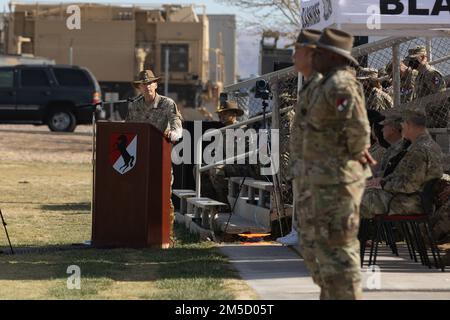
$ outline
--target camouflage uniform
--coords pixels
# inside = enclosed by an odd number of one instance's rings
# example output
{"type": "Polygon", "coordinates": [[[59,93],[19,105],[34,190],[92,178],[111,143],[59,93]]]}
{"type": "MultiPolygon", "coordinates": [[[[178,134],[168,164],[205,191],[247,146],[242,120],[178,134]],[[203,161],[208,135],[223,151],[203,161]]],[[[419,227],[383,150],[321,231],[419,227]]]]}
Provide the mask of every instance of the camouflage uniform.
{"type": "Polygon", "coordinates": [[[371,175],[369,168],[362,165],[358,160],[362,152],[368,148],[370,143],[370,128],[367,116],[362,85],[356,80],[354,71],[348,67],[340,67],[333,70],[323,79],[315,92],[307,122],[304,139],[304,156],[308,172],[308,180],[312,193],[312,205],[315,222],[316,248],[316,256],[319,263],[321,279],[329,299],[360,299],[362,294],[360,269],[359,244],[357,237],[359,226],[359,207],[364,188],[366,178],[371,175]]]}
{"type": "Polygon", "coordinates": [[[392,174],[382,178],[381,183],[382,189],[368,189],[365,193],[361,205],[361,216],[365,218],[372,218],[378,214],[419,214],[423,212],[419,194],[414,193],[422,192],[425,183],[433,179],[441,177],[443,173],[442,160],[442,153],[439,147],[427,132],[419,136],[410,146],[405,155],[392,174]]]}
{"type": "Polygon", "coordinates": [[[393,101],[391,97],[381,89],[374,87],[373,87],[370,92],[367,98],[367,101],[366,106],[368,110],[374,110],[380,112],[389,109],[393,107],[393,101]]]}
{"type": "MultiPolygon", "coordinates": [[[[128,114],[126,118],[126,122],[140,122],[149,123],[163,133],[167,132],[169,129],[172,133],[171,138],[172,141],[176,141],[182,137],[182,117],[175,102],[170,98],[156,94],[154,101],[151,104],[146,102],[143,96],[134,101],[129,107],[128,114]]],[[[170,200],[170,211],[171,239],[173,240],[174,207],[171,198],[170,200]]],[[[171,170],[171,188],[174,179],[172,169],[171,170]]]]}
{"type": "MultiPolygon", "coordinates": [[[[418,71],[413,69],[409,66],[406,71],[402,74],[400,76],[400,100],[401,104],[407,103],[411,101],[412,101],[413,97],[415,82],[418,72],[418,71]]],[[[393,87],[394,86],[389,86],[391,87],[387,88],[387,93],[392,97],[394,96],[393,87]]],[[[390,66],[390,70],[392,70],[392,66],[390,66]]]]}
{"type": "Polygon", "coordinates": [[[400,139],[397,143],[393,144],[388,148],[386,150],[379,161],[379,163],[378,170],[374,171],[374,177],[383,177],[385,171],[388,166],[391,159],[395,156],[399,154],[404,148],[405,141],[404,139],[400,139]]]}
{"type": "MultiPolygon", "coordinates": [[[[445,79],[441,73],[430,65],[426,64],[424,65],[420,65],[418,69],[418,73],[415,84],[415,88],[413,98],[417,99],[443,91],[446,87],[445,79]]],[[[427,127],[447,127],[448,120],[449,104],[444,101],[439,101],[439,98],[437,101],[429,103],[423,107],[427,114],[427,127]]]]}
{"type": "Polygon", "coordinates": [[[415,82],[414,90],[413,99],[416,99],[424,97],[428,95],[434,94],[443,90],[446,88],[446,84],[442,74],[437,70],[428,64],[420,65],[418,69],[417,68],[418,73],[415,82]]]}
{"type": "Polygon", "coordinates": [[[295,206],[297,217],[300,246],[303,259],[314,281],[317,285],[322,286],[321,281],[319,267],[315,253],[315,221],[312,208],[310,187],[306,184],[305,177],[308,171],[305,167],[302,154],[303,144],[303,139],[308,113],[313,95],[322,78],[321,73],[314,73],[311,77],[303,86],[299,93],[299,100],[295,107],[295,115],[292,124],[290,144],[291,156],[291,163],[293,182],[296,193],[295,206]]]}
{"type": "MultiPolygon", "coordinates": [[[[220,165],[212,168],[208,171],[208,176],[215,193],[215,200],[228,204],[228,181],[226,177],[225,167],[227,166],[228,169],[232,168],[232,165],[220,165]]],[[[226,131],[222,131],[223,155],[224,161],[227,157],[226,152],[226,131]]],[[[235,149],[236,151],[236,144],[235,149]]]]}
{"type": "Polygon", "coordinates": [[[402,105],[404,103],[405,103],[409,102],[413,100],[413,96],[415,83],[418,73],[418,71],[408,67],[408,68],[403,75],[401,75],[401,84],[400,93],[401,97],[400,97],[402,105]]]}
{"type": "MultiPolygon", "coordinates": [[[[441,202],[440,200],[436,200],[437,209],[435,213],[430,216],[430,226],[431,230],[434,240],[438,243],[446,243],[450,242],[450,198],[441,202]]],[[[441,192],[450,188],[450,176],[445,173],[439,182],[435,193],[438,197],[441,192]]]]}
{"type": "Polygon", "coordinates": [[[377,142],[374,142],[369,149],[369,152],[372,156],[377,162],[377,165],[371,167],[373,177],[374,175],[375,177],[375,173],[379,170],[380,166],[381,160],[384,156],[386,152],[386,149],[377,142]]]}
{"type": "MultiPolygon", "coordinates": [[[[235,159],[234,164],[224,164],[216,166],[208,171],[209,179],[215,192],[215,200],[228,204],[228,182],[227,177],[253,177],[258,176],[258,172],[259,168],[254,164],[249,164],[246,158],[246,164],[238,164],[235,159]]],[[[246,147],[245,153],[250,150],[249,143],[253,143],[250,140],[242,141],[238,138],[234,136],[234,156],[238,156],[238,145],[245,143],[246,147]]],[[[226,130],[222,131],[223,153],[223,161],[232,156],[228,156],[226,152],[227,145],[231,141],[227,141],[226,134],[226,130]]],[[[244,130],[244,127],[239,128],[244,130]]]]}

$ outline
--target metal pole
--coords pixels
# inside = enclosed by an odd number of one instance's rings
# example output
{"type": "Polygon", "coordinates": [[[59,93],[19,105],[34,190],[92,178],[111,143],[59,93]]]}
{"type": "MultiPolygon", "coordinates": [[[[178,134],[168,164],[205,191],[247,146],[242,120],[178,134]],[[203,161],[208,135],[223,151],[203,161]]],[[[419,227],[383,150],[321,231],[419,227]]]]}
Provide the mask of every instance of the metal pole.
{"type": "Polygon", "coordinates": [[[69,64],[72,65],[73,65],[73,40],[72,38],[70,42],[69,53],[69,64]]]}
{"type": "MultiPolygon", "coordinates": [[[[281,189],[281,177],[280,172],[273,172],[274,197],[275,202],[276,206],[277,216],[279,224],[281,236],[283,237],[285,236],[282,225],[281,218],[281,214],[283,211],[283,216],[285,216],[284,207],[284,202],[282,198],[281,189]]],[[[279,107],[278,82],[277,78],[272,85],[271,90],[273,94],[272,115],[272,124],[270,129],[279,129],[280,115],[279,107]]],[[[273,155],[270,150],[270,156],[272,160],[274,155],[273,155]]],[[[279,157],[279,153],[275,155],[279,157]]]]}
{"type": "MultiPolygon", "coordinates": [[[[305,179],[303,178],[305,177],[301,176],[292,180],[293,199],[292,208],[293,208],[292,213],[292,228],[291,226],[292,231],[297,231],[296,227],[297,225],[297,217],[296,213],[299,209],[296,204],[296,199],[300,196],[299,191],[295,186],[296,186],[295,179],[305,179]]],[[[297,101],[297,105],[299,102],[300,94],[299,94],[303,84],[303,78],[301,73],[298,73],[297,90],[297,95],[296,97],[297,101]]],[[[302,137],[294,137],[290,134],[290,139],[297,138],[302,139],[302,137]]],[[[300,112],[300,110],[295,109],[295,112],[300,112]]],[[[292,153],[289,155],[292,156],[292,153]]]]}
{"type": "Polygon", "coordinates": [[[197,154],[196,161],[197,161],[196,168],[196,196],[198,199],[201,195],[201,172],[200,172],[202,160],[202,137],[200,136],[198,140],[197,142],[196,140],[196,150],[197,154]]]}
{"type": "Polygon", "coordinates": [[[431,61],[433,57],[432,54],[432,39],[428,37],[426,39],[426,48],[428,61],[431,61]]]}
{"type": "Polygon", "coordinates": [[[399,44],[395,44],[392,49],[393,63],[393,79],[394,99],[394,107],[398,107],[400,104],[400,71],[399,52],[399,44]]]}
{"type": "Polygon", "coordinates": [[[195,174],[196,178],[196,190],[195,188],[196,193],[196,197],[199,198],[201,195],[201,179],[202,157],[202,152],[203,130],[201,124],[200,126],[196,125],[202,122],[200,122],[194,121],[194,138],[195,142],[194,154],[194,162],[196,170],[195,174]]]}
{"type": "Polygon", "coordinates": [[[114,102],[110,102],[110,121],[114,121],[115,120],[114,111],[114,102]]]}
{"type": "Polygon", "coordinates": [[[10,247],[11,253],[12,254],[14,254],[14,252],[10,239],[9,234],[7,228],[7,224],[4,219],[3,216],[1,209],[0,210],[0,216],[2,224],[3,224],[7,239],[10,247]]]}
{"type": "Polygon", "coordinates": [[[169,48],[166,48],[165,53],[165,79],[164,88],[165,96],[168,96],[169,72],[169,48]]]}

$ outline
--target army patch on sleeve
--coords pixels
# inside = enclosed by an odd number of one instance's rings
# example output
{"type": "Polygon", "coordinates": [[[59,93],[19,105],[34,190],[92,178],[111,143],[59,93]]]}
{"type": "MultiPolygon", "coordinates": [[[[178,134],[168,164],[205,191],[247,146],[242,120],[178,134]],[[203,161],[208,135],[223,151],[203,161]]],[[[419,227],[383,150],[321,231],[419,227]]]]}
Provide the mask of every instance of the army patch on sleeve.
{"type": "Polygon", "coordinates": [[[440,78],[436,76],[434,78],[433,76],[433,81],[434,85],[439,85],[440,83],[440,78]]]}
{"type": "Polygon", "coordinates": [[[344,98],[340,98],[336,100],[336,102],[337,110],[341,112],[345,110],[347,108],[348,104],[348,99],[344,98]]]}

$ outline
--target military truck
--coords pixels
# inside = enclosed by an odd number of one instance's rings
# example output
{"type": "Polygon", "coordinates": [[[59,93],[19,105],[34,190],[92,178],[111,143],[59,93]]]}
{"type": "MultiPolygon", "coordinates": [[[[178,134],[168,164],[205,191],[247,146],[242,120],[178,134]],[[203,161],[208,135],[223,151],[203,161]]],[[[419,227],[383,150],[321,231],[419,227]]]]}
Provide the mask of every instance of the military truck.
{"type": "Polygon", "coordinates": [[[131,84],[136,74],[144,68],[149,68],[163,78],[159,89],[160,93],[164,93],[166,77],[168,81],[168,94],[184,107],[198,107],[201,102],[201,92],[208,80],[209,41],[208,20],[206,14],[198,15],[194,6],[167,5],[160,7],[144,7],[136,5],[109,5],[82,3],[74,4],[12,3],[11,12],[5,19],[5,50],[7,54],[31,54],[52,59],[58,64],[73,64],[85,67],[92,71],[99,82],[103,93],[115,99],[122,99],[136,94],[131,84]],[[74,22],[78,14],[81,19],[79,29],[74,22]],[[168,70],[166,70],[166,53],[169,57],[168,70]]]}

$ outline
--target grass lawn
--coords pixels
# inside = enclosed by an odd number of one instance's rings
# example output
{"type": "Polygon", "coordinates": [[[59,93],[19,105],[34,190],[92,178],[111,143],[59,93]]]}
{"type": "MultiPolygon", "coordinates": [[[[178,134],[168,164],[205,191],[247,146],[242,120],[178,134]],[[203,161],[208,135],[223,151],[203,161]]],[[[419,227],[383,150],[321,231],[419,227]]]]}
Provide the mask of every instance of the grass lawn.
{"type": "MultiPolygon", "coordinates": [[[[153,249],[140,250],[122,249],[109,250],[83,249],[28,253],[13,255],[0,255],[0,299],[256,299],[257,295],[241,280],[227,261],[210,242],[199,242],[181,227],[176,226],[177,239],[175,247],[167,250],[153,249]],[[78,265],[81,270],[81,290],[67,290],[67,267],[71,265],[78,265]]],[[[8,230],[14,247],[47,247],[80,243],[90,239],[91,229],[90,201],[91,197],[91,172],[89,164],[64,162],[51,163],[31,161],[15,162],[0,162],[0,207],[8,224],[8,230]]],[[[0,232],[0,247],[6,250],[7,243],[3,228],[0,232]]]]}

